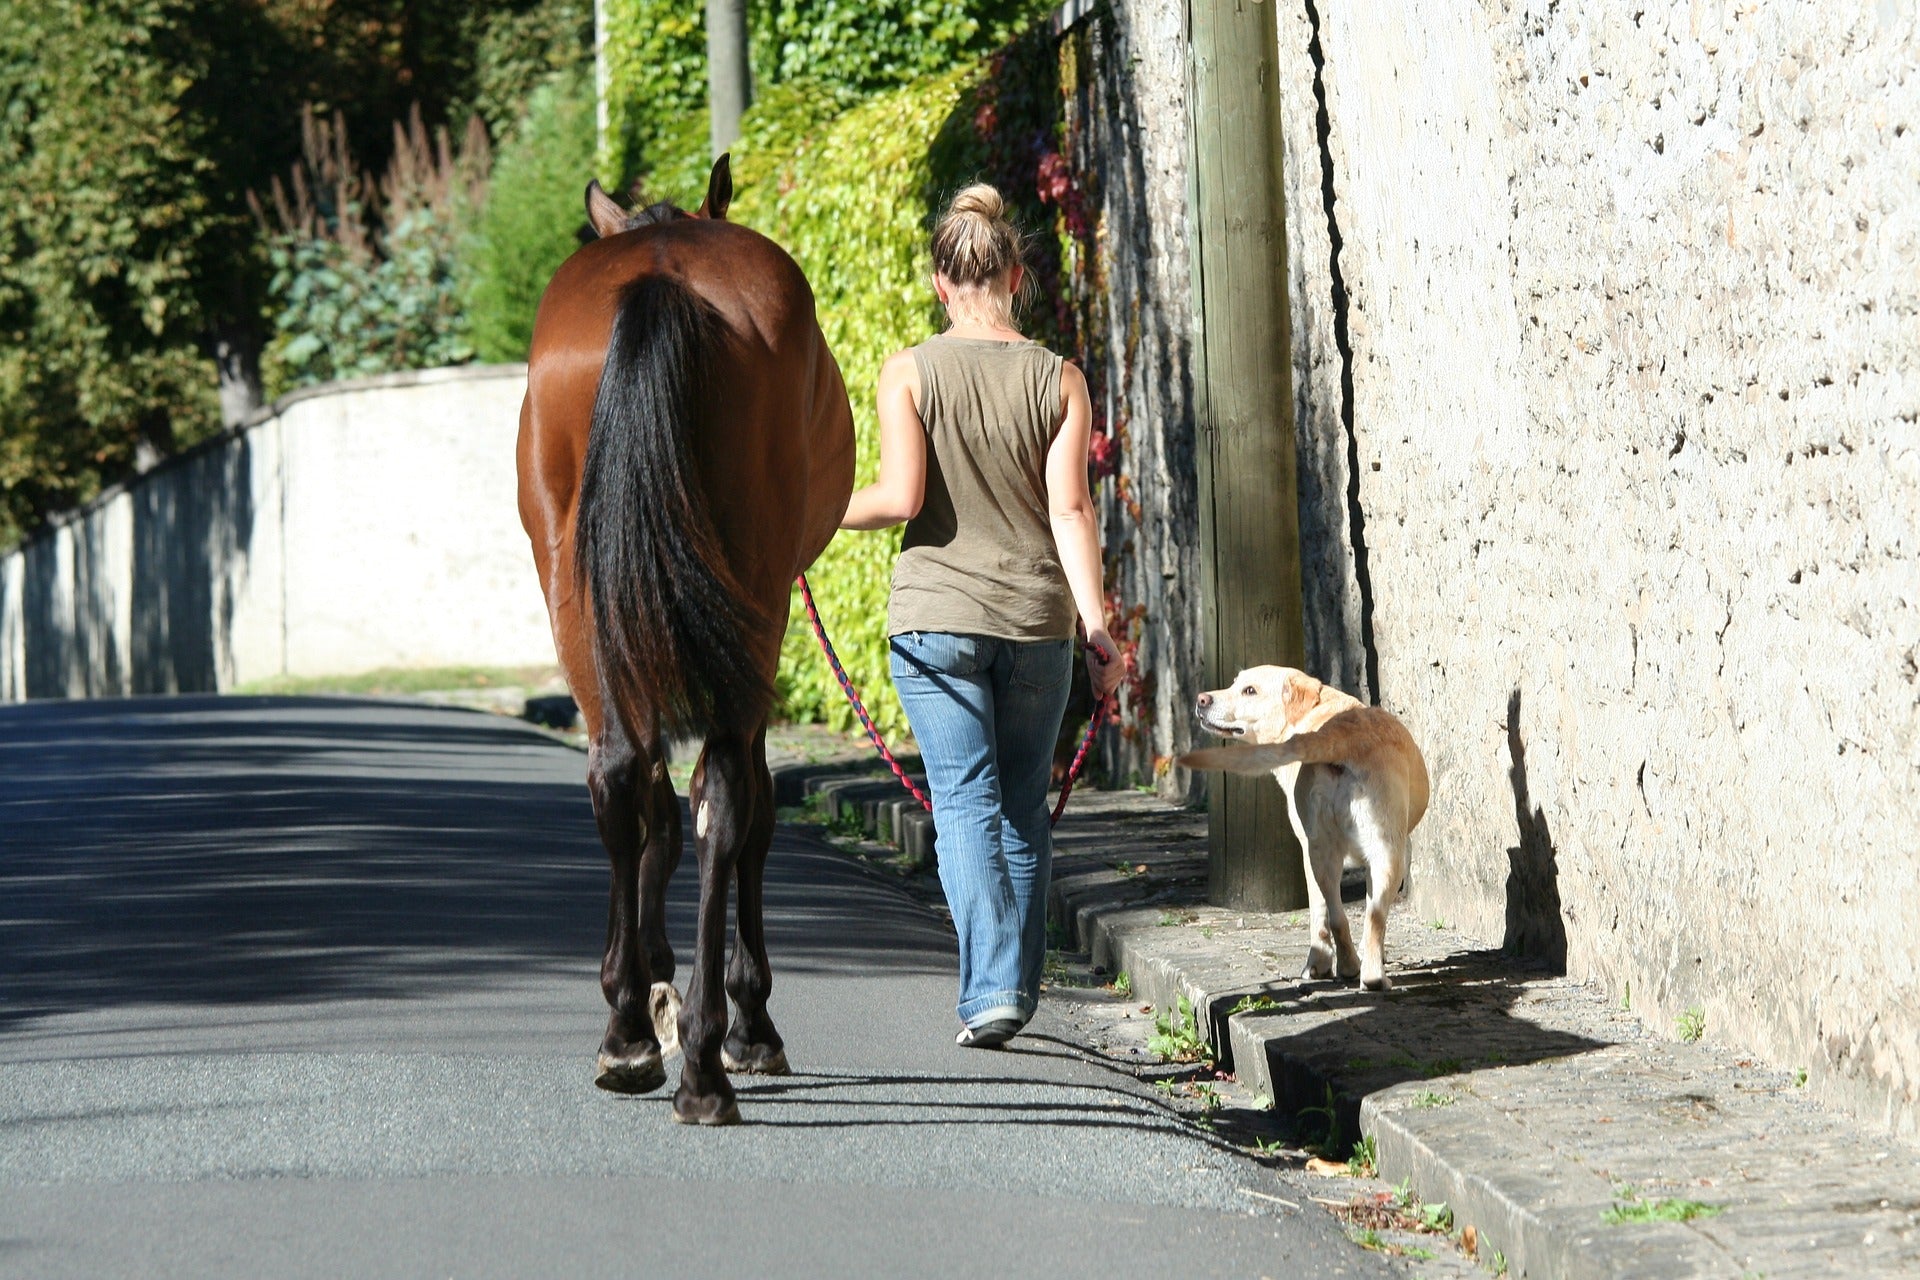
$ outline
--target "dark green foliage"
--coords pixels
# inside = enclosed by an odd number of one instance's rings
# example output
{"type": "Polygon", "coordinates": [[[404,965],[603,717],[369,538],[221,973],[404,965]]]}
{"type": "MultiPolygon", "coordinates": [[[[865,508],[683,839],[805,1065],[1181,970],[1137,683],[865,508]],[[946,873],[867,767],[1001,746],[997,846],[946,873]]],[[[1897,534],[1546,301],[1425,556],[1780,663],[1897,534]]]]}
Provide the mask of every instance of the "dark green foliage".
{"type": "Polygon", "coordinates": [[[270,286],[277,333],[266,354],[264,373],[271,392],[343,378],[466,362],[472,358],[459,253],[474,215],[484,202],[490,155],[483,126],[475,118],[457,150],[444,129],[428,132],[417,114],[396,135],[387,173],[377,185],[356,166],[340,122],[305,117],[303,158],[286,183],[272,185],[270,251],[274,272],[270,286]]]}
{"type": "Polygon", "coordinates": [[[277,336],[267,353],[266,380],[276,394],[301,386],[398,370],[460,364],[473,358],[455,257],[460,225],[437,210],[423,208],[404,217],[382,239],[382,251],[377,257],[357,258],[333,239],[279,239],[271,250],[277,336]]]}
{"type": "Polygon", "coordinates": [[[805,77],[862,91],[874,91],[933,75],[985,56],[1011,38],[1015,31],[1052,7],[1027,0],[866,0],[852,5],[840,0],[767,0],[755,24],[765,35],[756,42],[756,72],[775,83],[805,77]]]}
{"type": "Polygon", "coordinates": [[[0,8],[0,222],[0,536],[11,536],[53,509],[86,499],[101,483],[131,466],[140,441],[159,451],[211,429],[215,417],[213,367],[198,349],[212,312],[240,294],[250,230],[236,201],[221,200],[219,155],[227,148],[195,92],[216,61],[199,38],[193,7],[181,0],[13,0],[0,8]]]}
{"type": "Polygon", "coordinates": [[[591,69],[593,56],[593,6],[590,0],[544,0],[523,9],[489,11],[477,36],[470,95],[450,114],[459,119],[469,112],[480,116],[496,139],[504,139],[526,113],[535,91],[555,78],[591,69]]]}
{"type": "Polygon", "coordinates": [[[525,360],[538,300],[554,270],[579,245],[575,232],[584,222],[583,190],[591,173],[594,142],[594,109],[589,78],[578,72],[537,90],[525,120],[503,145],[494,169],[490,195],[470,252],[474,281],[469,301],[472,339],[480,360],[512,361],[525,360]]]}

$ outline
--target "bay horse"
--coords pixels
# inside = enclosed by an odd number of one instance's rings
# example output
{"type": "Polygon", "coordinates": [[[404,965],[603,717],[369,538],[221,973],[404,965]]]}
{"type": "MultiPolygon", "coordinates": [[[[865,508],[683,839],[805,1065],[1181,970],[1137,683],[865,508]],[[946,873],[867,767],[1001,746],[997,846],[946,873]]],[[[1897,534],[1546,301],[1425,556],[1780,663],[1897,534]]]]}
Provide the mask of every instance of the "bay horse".
{"type": "Polygon", "coordinates": [[[611,862],[610,908],[600,984],[611,1011],[595,1067],[599,1087],[628,1094],[659,1088],[675,1039],[685,1054],[672,1116],[683,1123],[732,1124],[740,1118],[728,1072],[786,1073],[785,1046],[766,1009],[772,980],[762,932],[762,876],[776,822],[764,740],[793,581],[833,538],[853,487],[854,431],[843,379],[817,322],[812,292],[797,263],[770,239],[724,218],[732,194],[728,157],[714,164],[705,201],[692,215],[665,203],[630,214],[592,182],[586,190],[587,216],[595,235],[558,268],[538,305],[517,447],[518,503],[548,607],[557,653],[589,734],[587,779],[598,827],[611,862]],[[700,884],[696,945],[684,1005],[672,985],[676,959],[665,935],[664,893],[682,852],[678,801],[665,769],[666,745],[695,735],[705,739],[689,790],[700,884]],[[737,885],[736,932],[723,986],[721,964],[730,884],[737,885]],[[727,1027],[727,997],[739,1012],[727,1027]]]}

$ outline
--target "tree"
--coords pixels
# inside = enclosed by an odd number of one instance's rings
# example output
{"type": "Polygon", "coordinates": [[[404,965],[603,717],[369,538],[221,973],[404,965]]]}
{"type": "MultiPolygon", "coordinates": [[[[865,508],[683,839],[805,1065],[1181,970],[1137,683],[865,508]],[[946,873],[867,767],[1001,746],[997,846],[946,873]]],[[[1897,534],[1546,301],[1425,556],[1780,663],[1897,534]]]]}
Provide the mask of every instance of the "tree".
{"type": "Polygon", "coordinates": [[[0,184],[10,195],[0,210],[0,519],[15,530],[90,494],[104,479],[207,431],[215,420],[215,375],[204,351],[221,295],[242,290],[252,232],[242,210],[209,194],[219,170],[213,124],[193,101],[211,62],[190,25],[197,18],[182,0],[16,0],[0,9],[0,184]]]}

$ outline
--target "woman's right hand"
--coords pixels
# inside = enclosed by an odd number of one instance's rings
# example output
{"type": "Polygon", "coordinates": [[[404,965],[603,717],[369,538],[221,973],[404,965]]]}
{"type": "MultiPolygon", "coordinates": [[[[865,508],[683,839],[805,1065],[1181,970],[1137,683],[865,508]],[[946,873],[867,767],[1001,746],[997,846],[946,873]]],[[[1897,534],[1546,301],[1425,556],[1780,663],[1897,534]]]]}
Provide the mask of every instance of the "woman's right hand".
{"type": "Polygon", "coordinates": [[[1126,665],[1117,646],[1102,627],[1087,634],[1086,659],[1089,676],[1096,698],[1111,697],[1125,677],[1126,665]]]}

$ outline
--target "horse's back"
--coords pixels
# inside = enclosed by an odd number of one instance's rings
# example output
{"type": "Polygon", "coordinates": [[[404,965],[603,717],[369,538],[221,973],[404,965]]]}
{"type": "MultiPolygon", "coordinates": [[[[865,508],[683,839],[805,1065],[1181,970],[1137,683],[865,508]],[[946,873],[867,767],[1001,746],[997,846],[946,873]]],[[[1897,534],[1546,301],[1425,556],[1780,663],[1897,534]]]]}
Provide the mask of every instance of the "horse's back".
{"type": "Polygon", "coordinates": [[[567,494],[549,505],[571,508],[607,346],[622,296],[630,284],[649,276],[671,278],[701,300],[722,323],[725,339],[712,354],[703,424],[690,442],[715,527],[745,588],[764,607],[784,618],[787,587],[833,536],[852,488],[854,444],[850,410],[841,376],[818,324],[811,288],[796,262],[773,241],[746,227],[719,220],[677,219],[587,243],[558,269],[540,303],[530,355],[527,432],[541,439],[522,443],[524,485],[529,450],[550,460],[539,483],[567,494]]]}

